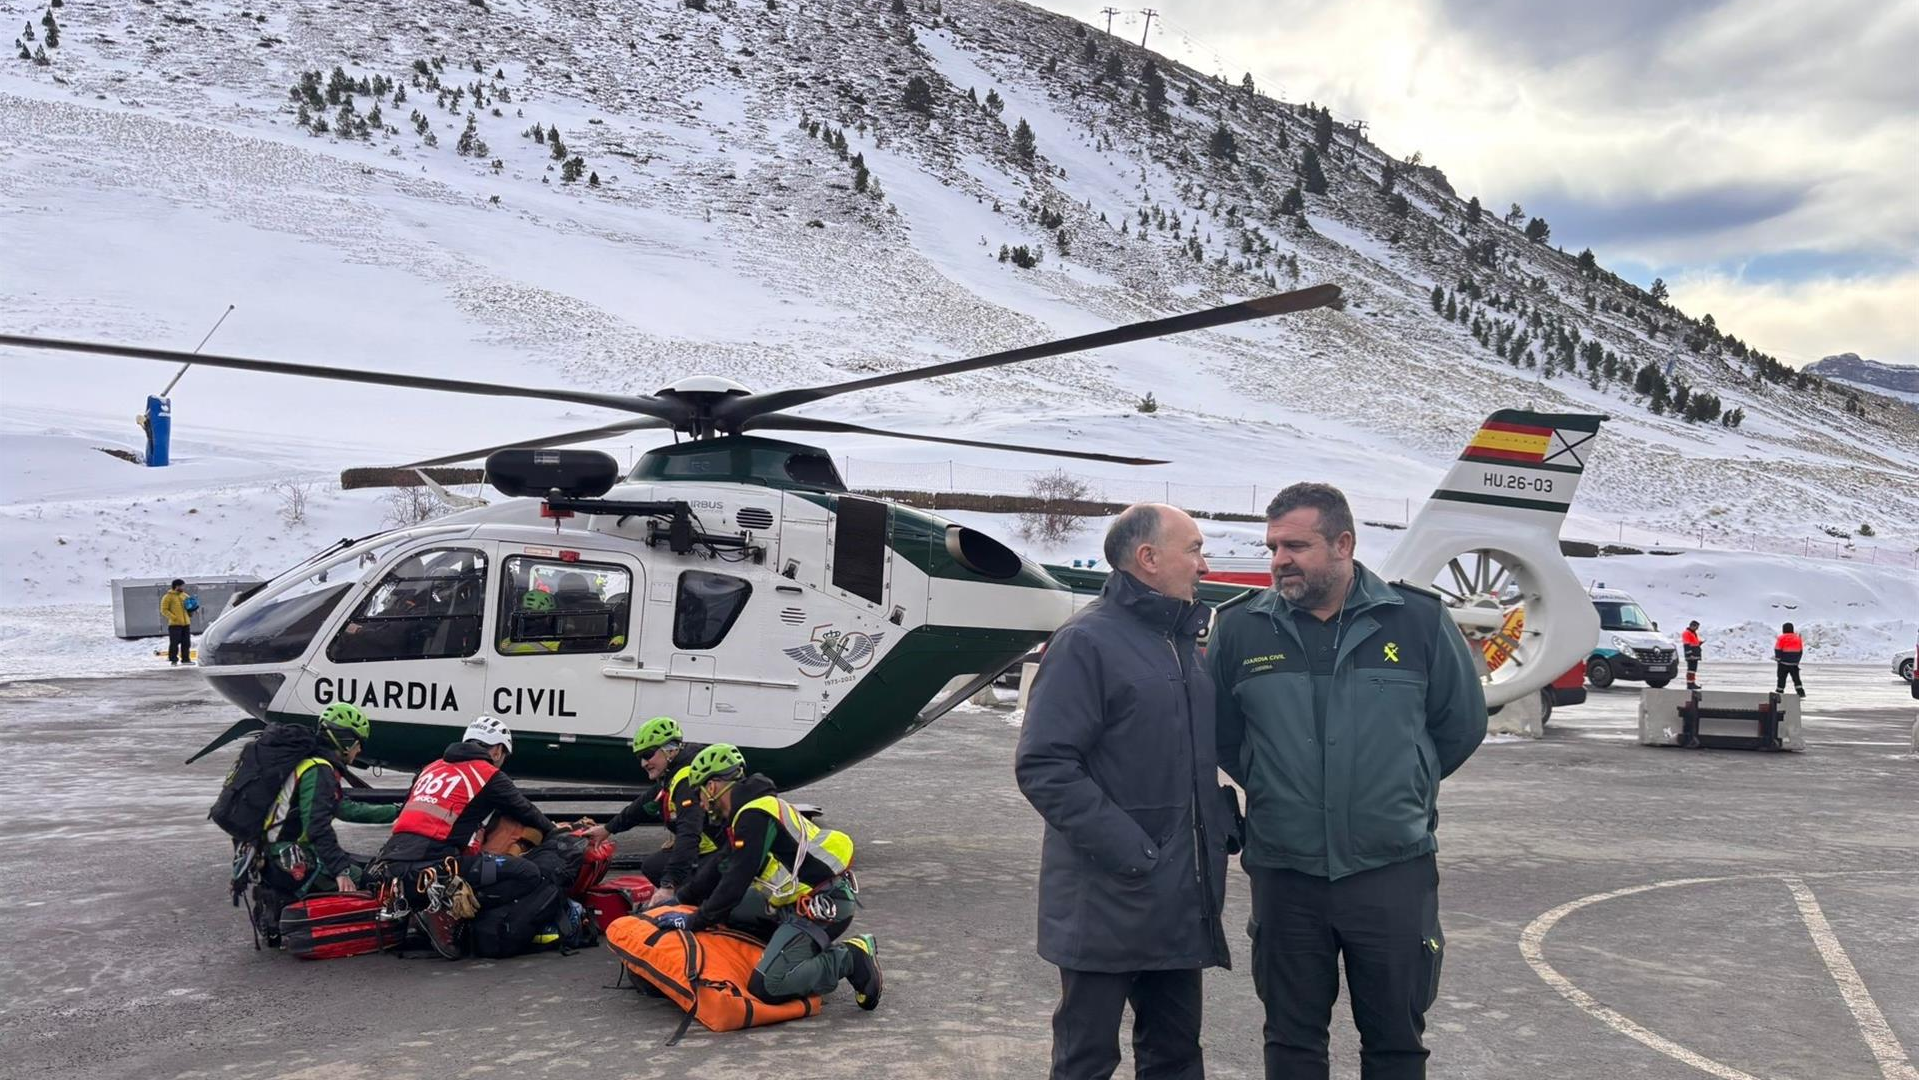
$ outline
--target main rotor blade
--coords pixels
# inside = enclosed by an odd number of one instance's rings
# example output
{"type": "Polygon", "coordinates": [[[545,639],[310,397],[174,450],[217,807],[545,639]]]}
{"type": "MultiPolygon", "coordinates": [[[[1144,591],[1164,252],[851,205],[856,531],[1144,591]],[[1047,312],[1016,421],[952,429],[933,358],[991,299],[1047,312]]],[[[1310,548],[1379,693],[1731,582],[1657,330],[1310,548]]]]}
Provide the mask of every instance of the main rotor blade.
{"type": "Polygon", "coordinates": [[[946,444],[1130,465],[1154,465],[1168,463],[1162,460],[1130,457],[1091,452],[1029,446],[998,441],[990,442],[876,429],[852,424],[787,415],[753,417],[744,424],[745,428],[755,430],[787,430],[863,434],[925,442],[946,444]]]}
{"type": "Polygon", "coordinates": [[[653,418],[646,418],[550,436],[531,438],[469,451],[446,455],[428,460],[408,463],[398,468],[422,468],[451,464],[485,457],[498,450],[521,448],[543,448],[576,444],[635,430],[672,428],[672,423],[653,418]]]}
{"type": "Polygon", "coordinates": [[[1165,336],[1330,305],[1338,299],[1341,290],[1336,285],[1325,284],[1185,314],[1134,323],[1122,327],[986,355],[830,385],[768,392],[725,400],[715,405],[715,416],[723,425],[743,425],[747,419],[850,392],[937,377],[1165,336]]]}
{"type": "Polygon", "coordinates": [[[679,422],[688,418],[689,410],[679,403],[648,396],[619,395],[569,389],[528,387],[285,362],[221,356],[116,344],[0,334],[0,346],[73,352],[178,363],[416,389],[490,396],[531,398],[605,407],[679,422]]]}

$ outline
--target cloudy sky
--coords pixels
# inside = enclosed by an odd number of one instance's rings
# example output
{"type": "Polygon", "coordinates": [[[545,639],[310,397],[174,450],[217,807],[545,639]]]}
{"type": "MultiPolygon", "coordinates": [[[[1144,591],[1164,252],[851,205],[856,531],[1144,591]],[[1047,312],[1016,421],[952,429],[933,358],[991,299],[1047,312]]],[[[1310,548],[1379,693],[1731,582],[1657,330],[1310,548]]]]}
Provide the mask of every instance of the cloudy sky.
{"type": "MultiPolygon", "coordinates": [[[[1554,243],[1573,251],[1591,245],[1604,265],[1643,285],[1663,276],[1680,306],[1793,363],[1844,350],[1891,362],[1919,363],[1919,0],[1341,0],[1161,0],[1149,45],[1209,73],[1252,74],[1262,89],[1293,101],[1318,100],[1342,120],[1365,118],[1369,137],[1398,157],[1421,151],[1460,191],[1502,211],[1514,201],[1551,222],[1554,243]]],[[[1038,0],[1039,5],[1104,26],[1104,0],[1038,0]]],[[[1138,41],[1143,21],[1136,11],[1115,18],[1114,32],[1138,41]]]]}

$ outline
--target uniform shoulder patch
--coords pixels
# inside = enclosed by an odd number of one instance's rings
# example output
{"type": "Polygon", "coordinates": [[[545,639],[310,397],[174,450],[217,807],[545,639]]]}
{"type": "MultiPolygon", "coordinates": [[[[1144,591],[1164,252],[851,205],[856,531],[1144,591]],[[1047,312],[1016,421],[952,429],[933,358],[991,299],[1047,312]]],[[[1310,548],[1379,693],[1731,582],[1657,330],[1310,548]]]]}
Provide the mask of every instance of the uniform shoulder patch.
{"type": "Polygon", "coordinates": [[[1429,587],[1417,585],[1402,579],[1390,583],[1393,587],[1411,595],[1423,597],[1443,605],[1444,599],[1439,592],[1429,587]]]}
{"type": "Polygon", "coordinates": [[[1223,614],[1230,610],[1245,604],[1257,596],[1262,590],[1254,588],[1249,588],[1235,596],[1214,606],[1215,614],[1223,614]]]}

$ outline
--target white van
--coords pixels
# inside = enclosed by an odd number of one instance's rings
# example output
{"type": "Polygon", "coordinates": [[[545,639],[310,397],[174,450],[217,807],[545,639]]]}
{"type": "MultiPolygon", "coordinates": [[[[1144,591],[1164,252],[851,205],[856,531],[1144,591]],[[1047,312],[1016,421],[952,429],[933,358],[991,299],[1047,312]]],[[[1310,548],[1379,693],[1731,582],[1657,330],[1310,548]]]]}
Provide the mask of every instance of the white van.
{"type": "Polygon", "coordinates": [[[1664,687],[1676,677],[1678,670],[1678,650],[1671,640],[1658,632],[1658,626],[1627,592],[1605,588],[1602,584],[1588,590],[1601,621],[1599,639],[1586,664],[1586,679],[1593,687],[1603,689],[1619,680],[1640,681],[1653,688],[1664,687]]]}

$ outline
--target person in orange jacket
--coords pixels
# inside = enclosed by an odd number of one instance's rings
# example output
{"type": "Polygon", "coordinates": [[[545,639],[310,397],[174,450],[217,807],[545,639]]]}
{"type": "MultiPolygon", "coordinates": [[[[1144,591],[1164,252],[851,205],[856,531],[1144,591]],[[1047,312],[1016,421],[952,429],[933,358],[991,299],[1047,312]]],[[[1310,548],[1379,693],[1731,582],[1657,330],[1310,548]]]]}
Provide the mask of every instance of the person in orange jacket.
{"type": "Polygon", "coordinates": [[[1686,667],[1686,679],[1688,690],[1697,689],[1697,669],[1703,653],[1703,641],[1699,634],[1700,622],[1693,619],[1682,633],[1682,646],[1686,667]]]}
{"type": "Polygon", "coordinates": [[[1804,649],[1803,637],[1795,632],[1792,622],[1785,622],[1775,643],[1774,656],[1777,666],[1777,679],[1776,692],[1783,693],[1789,674],[1798,695],[1804,697],[1805,693],[1799,669],[1804,649]]]}

